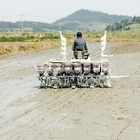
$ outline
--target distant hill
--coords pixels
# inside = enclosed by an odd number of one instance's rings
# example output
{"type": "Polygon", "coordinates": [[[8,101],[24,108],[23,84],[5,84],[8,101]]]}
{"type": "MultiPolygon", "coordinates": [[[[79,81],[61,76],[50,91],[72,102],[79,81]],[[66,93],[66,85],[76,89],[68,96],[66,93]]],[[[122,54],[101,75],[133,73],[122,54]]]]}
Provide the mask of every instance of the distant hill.
{"type": "Polygon", "coordinates": [[[64,18],[58,20],[51,24],[41,22],[25,21],[20,22],[20,21],[14,23],[10,22],[3,22],[5,21],[0,22],[0,29],[6,31],[11,30],[15,31],[19,30],[30,31],[34,31],[36,32],[50,30],[70,30],[74,31],[81,30],[79,31],[96,30],[104,30],[108,24],[109,25],[110,25],[116,22],[120,22],[125,19],[131,21],[133,17],[129,16],[117,15],[109,15],[109,14],[97,11],[93,11],[81,9],[64,18]]]}
{"type": "Polygon", "coordinates": [[[62,26],[62,29],[67,29],[68,26],[70,30],[75,30],[79,28],[79,30],[101,30],[105,29],[106,26],[110,24],[112,24],[116,22],[120,22],[125,19],[130,20],[132,20],[132,18],[131,16],[115,15],[109,15],[109,14],[97,11],[91,11],[82,9],[80,10],[79,10],[70,15],[69,15],[66,17],[59,20],[58,20],[51,25],[54,26],[60,26],[60,29],[62,26]]]}

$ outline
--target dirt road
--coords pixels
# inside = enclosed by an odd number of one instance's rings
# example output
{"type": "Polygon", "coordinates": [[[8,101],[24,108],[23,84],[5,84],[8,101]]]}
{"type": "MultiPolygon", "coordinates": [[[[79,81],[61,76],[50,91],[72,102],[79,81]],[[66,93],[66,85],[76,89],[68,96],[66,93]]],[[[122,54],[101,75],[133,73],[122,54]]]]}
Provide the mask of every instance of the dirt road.
{"type": "MultiPolygon", "coordinates": [[[[0,140],[77,140],[140,140],[140,42],[134,42],[126,43],[124,42],[111,42],[107,44],[106,54],[114,54],[114,56],[110,58],[110,63],[115,65],[115,75],[132,75],[131,77],[125,78],[111,79],[112,88],[91,88],[93,89],[86,88],[78,89],[80,88],[72,89],[68,88],[64,89],[38,89],[39,84],[40,84],[37,78],[37,72],[33,66],[33,64],[42,64],[52,58],[59,60],[62,59],[60,48],[38,52],[27,53],[14,57],[10,57],[0,60],[0,133],[0,140]]],[[[100,43],[89,43],[89,51],[92,60],[98,60],[100,56],[100,43]]],[[[68,47],[67,51],[68,55],[67,60],[72,57],[71,47],[68,47]]],[[[112,66],[112,71],[114,70],[112,66]]]]}

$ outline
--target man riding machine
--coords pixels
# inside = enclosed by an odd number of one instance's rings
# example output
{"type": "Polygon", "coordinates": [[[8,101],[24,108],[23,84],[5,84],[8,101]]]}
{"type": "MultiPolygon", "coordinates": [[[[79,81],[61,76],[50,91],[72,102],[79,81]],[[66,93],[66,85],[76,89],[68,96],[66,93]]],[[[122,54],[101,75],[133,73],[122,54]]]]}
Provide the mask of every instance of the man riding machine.
{"type": "Polygon", "coordinates": [[[88,51],[87,45],[86,42],[82,37],[82,33],[81,32],[77,32],[77,37],[74,41],[72,49],[74,51],[73,54],[74,52],[74,57],[75,59],[79,59],[79,55],[78,55],[80,51],[81,53],[82,57],[81,55],[82,59],[88,59],[89,54],[88,51]]]}

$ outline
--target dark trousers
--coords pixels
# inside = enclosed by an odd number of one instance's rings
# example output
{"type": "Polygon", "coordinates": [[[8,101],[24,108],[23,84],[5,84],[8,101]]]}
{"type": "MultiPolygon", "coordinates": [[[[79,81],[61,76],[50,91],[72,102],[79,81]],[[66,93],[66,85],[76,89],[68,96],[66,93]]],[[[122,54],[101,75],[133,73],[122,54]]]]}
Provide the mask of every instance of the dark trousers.
{"type": "Polygon", "coordinates": [[[82,59],[85,51],[85,48],[82,46],[76,46],[74,50],[74,56],[76,60],[78,57],[78,51],[81,51],[82,53],[82,59]]]}

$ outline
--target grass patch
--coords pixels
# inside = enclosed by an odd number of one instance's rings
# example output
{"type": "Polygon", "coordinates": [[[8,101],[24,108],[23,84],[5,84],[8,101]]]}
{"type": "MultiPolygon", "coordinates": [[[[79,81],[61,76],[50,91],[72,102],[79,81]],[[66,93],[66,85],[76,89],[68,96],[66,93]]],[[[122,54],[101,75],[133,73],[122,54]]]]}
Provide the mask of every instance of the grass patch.
{"type": "MultiPolygon", "coordinates": [[[[18,33],[0,33],[0,57],[4,57],[5,56],[18,54],[24,51],[24,52],[31,51],[36,51],[53,48],[60,47],[61,45],[59,32],[49,33],[23,33],[22,34],[18,33]]],[[[107,42],[133,42],[140,41],[140,33],[123,31],[125,32],[107,32],[107,42]]],[[[83,38],[88,41],[92,42],[100,42],[101,37],[104,35],[104,32],[97,32],[93,31],[95,32],[87,32],[83,33],[83,38]]],[[[74,32],[62,32],[63,36],[67,38],[67,46],[72,46],[73,42],[73,41],[76,37],[76,33],[74,32]]]]}

